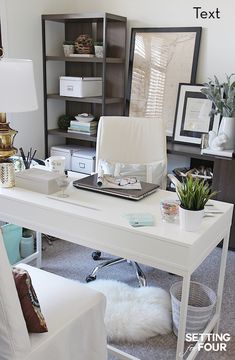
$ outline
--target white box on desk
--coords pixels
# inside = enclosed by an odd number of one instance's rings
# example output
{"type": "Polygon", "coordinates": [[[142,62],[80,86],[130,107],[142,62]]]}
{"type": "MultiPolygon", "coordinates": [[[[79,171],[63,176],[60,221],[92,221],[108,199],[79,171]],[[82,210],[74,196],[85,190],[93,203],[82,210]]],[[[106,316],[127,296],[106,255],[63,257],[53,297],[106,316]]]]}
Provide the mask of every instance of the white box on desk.
{"type": "Polygon", "coordinates": [[[60,79],[60,96],[77,97],[103,96],[102,95],[102,78],[100,77],[75,77],[61,76],[60,79]]]}
{"type": "Polygon", "coordinates": [[[71,170],[71,164],[72,154],[74,151],[78,151],[80,147],[79,146],[71,145],[67,145],[66,144],[62,145],[52,146],[50,149],[50,156],[64,156],[65,158],[65,170],[71,170]]]}
{"type": "Polygon", "coordinates": [[[95,152],[96,152],[94,148],[85,147],[81,147],[77,152],[73,152],[72,157],[72,171],[81,172],[81,173],[90,174],[94,172],[95,170],[95,152]]]}
{"type": "Polygon", "coordinates": [[[59,191],[59,188],[56,181],[61,175],[47,170],[45,170],[39,169],[34,167],[29,169],[21,171],[15,173],[16,186],[19,187],[29,190],[49,195],[58,191],[59,191]]]}

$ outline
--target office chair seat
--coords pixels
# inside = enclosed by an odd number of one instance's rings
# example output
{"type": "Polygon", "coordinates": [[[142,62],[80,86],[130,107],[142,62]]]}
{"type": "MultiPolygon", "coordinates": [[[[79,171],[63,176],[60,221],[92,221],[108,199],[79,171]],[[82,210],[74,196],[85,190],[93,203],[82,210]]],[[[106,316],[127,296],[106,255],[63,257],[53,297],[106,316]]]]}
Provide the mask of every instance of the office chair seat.
{"type": "MultiPolygon", "coordinates": [[[[141,118],[118,116],[104,116],[100,118],[97,135],[96,158],[96,173],[104,172],[116,176],[131,176],[135,175],[141,180],[157,183],[163,188],[165,188],[166,178],[166,167],[167,161],[165,128],[162,120],[151,118],[141,118]],[[141,178],[144,173],[145,179],[141,178]],[[138,172],[142,175],[138,177],[138,172]]],[[[140,286],[147,286],[147,281],[145,275],[137,262],[121,258],[109,259],[106,260],[95,267],[91,273],[86,278],[87,282],[95,280],[98,272],[103,268],[122,263],[127,261],[133,266],[140,286]]],[[[101,252],[97,250],[91,254],[94,260],[105,260],[101,256],[101,252]]]]}

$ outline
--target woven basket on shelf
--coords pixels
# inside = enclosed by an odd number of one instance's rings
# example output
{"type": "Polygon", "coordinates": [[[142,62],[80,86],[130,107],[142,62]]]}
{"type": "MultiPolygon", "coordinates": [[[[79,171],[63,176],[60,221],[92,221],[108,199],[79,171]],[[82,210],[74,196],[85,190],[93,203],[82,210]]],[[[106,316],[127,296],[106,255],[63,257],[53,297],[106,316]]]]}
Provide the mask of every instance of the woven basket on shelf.
{"type": "MultiPolygon", "coordinates": [[[[186,326],[186,333],[197,333],[204,330],[211,317],[214,306],[216,302],[216,295],[214,291],[205,285],[200,283],[195,282],[191,281],[190,284],[190,289],[189,296],[187,317],[186,326]]],[[[180,308],[182,289],[182,280],[172,285],[170,289],[172,309],[173,326],[173,330],[176,336],[178,335],[179,318],[180,314],[180,308]]]]}
{"type": "Polygon", "coordinates": [[[81,34],[75,41],[75,53],[82,54],[93,54],[94,52],[93,40],[92,39],[89,35],[85,34],[81,34]]]}

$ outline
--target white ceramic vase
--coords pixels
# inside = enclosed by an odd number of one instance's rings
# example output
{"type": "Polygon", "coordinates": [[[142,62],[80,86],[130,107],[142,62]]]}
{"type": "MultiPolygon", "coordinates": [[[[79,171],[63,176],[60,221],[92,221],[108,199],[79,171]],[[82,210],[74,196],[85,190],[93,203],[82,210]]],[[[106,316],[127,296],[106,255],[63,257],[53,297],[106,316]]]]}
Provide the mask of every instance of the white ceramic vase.
{"type": "Polygon", "coordinates": [[[195,210],[197,211],[192,210],[188,210],[181,207],[179,207],[179,218],[180,228],[185,231],[193,232],[199,230],[199,229],[201,225],[204,214],[204,209],[200,210],[195,210]]]}
{"type": "Polygon", "coordinates": [[[234,150],[235,148],[235,117],[223,117],[220,125],[218,135],[219,133],[219,135],[223,133],[228,137],[228,141],[224,144],[224,149],[227,150],[234,150]]]}

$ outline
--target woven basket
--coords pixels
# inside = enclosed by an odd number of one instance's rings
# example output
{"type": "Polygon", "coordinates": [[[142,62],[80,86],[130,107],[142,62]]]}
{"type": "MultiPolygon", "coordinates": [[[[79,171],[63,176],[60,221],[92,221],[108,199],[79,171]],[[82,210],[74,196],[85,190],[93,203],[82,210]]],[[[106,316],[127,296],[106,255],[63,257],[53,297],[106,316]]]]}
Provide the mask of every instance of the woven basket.
{"type": "Polygon", "coordinates": [[[93,40],[92,39],[89,35],[83,34],[82,33],[75,41],[75,45],[74,43],[75,49],[75,53],[82,54],[93,54],[94,52],[93,40]]]}
{"type": "MultiPolygon", "coordinates": [[[[214,291],[208,287],[202,284],[195,282],[190,282],[190,287],[188,307],[187,317],[186,324],[186,333],[196,333],[200,332],[204,330],[210,319],[216,302],[216,295],[214,291]]],[[[176,336],[178,336],[179,319],[180,313],[180,308],[182,288],[182,280],[172,285],[170,290],[171,298],[172,309],[173,325],[173,330],[176,336]]]]}

